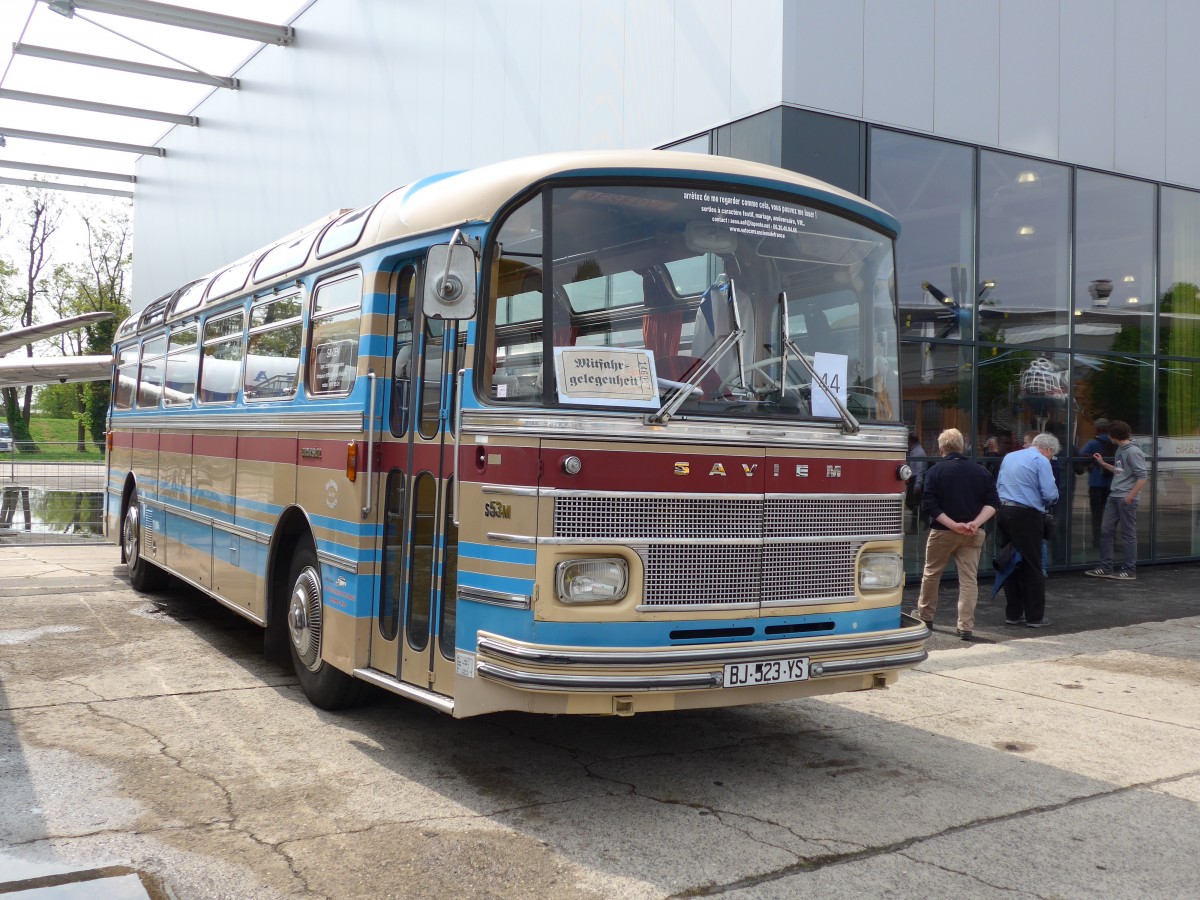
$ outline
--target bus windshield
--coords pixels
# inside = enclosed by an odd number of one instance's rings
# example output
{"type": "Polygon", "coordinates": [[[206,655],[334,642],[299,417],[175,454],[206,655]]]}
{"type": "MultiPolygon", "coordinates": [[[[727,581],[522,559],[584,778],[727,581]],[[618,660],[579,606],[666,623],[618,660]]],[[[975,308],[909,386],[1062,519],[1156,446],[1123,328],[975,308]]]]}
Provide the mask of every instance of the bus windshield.
{"type": "Polygon", "coordinates": [[[716,188],[640,185],[555,187],[532,198],[504,217],[491,242],[491,334],[484,367],[484,396],[495,403],[660,411],[675,396],[677,415],[789,420],[837,418],[844,407],[858,420],[896,422],[898,393],[892,239],[864,224],[793,197],[716,188]],[[832,391],[812,390],[814,371],[832,391]]]}

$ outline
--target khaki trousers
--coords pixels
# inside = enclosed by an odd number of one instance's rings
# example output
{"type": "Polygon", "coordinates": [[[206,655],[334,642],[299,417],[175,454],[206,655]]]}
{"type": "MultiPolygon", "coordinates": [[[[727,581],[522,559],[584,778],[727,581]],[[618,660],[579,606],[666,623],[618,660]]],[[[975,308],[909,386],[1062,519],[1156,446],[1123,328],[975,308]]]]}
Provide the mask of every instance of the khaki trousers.
{"type": "Polygon", "coordinates": [[[958,572],[958,617],[957,628],[962,631],[973,631],[975,610],[978,596],[977,572],[979,557],[987,535],[981,529],[973,535],[961,535],[951,531],[931,528],[928,534],[925,563],[918,601],[918,617],[927,622],[933,621],[938,605],[938,592],[941,576],[951,557],[955,559],[958,572]]]}

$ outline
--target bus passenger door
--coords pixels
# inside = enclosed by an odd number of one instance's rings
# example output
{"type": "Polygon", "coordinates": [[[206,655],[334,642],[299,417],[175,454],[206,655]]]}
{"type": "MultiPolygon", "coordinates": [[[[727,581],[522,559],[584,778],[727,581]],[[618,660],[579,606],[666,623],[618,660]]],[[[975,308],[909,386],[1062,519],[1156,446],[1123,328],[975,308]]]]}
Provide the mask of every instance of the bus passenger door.
{"type": "Polygon", "coordinates": [[[383,558],[380,599],[372,649],[372,667],[420,687],[449,694],[453,683],[453,613],[456,599],[457,531],[453,525],[452,496],[453,436],[447,432],[453,419],[453,376],[458,359],[455,325],[421,316],[416,265],[403,267],[397,281],[396,327],[389,429],[393,442],[385,450],[387,476],[383,480],[383,558]]]}

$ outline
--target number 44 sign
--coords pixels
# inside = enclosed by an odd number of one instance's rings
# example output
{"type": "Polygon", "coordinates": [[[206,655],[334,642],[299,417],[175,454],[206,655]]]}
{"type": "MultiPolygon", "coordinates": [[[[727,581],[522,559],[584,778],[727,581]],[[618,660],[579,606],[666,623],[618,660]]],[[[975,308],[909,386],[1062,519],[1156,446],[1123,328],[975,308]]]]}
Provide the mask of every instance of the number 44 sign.
{"type": "MultiPolygon", "coordinates": [[[[846,382],[848,366],[848,359],[847,355],[817,352],[813,355],[813,366],[817,375],[844,406],[846,400],[846,382]]],[[[837,408],[824,391],[814,385],[811,394],[812,415],[817,416],[837,417],[841,415],[837,408]]]]}

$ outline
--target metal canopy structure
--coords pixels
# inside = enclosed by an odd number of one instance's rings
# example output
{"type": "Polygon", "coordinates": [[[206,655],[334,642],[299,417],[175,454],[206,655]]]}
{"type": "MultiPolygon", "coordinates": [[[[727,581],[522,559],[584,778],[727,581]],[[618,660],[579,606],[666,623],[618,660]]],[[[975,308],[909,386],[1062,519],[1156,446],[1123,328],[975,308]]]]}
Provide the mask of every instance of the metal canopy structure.
{"type": "MultiPolygon", "coordinates": [[[[204,124],[192,111],[212,90],[238,90],[242,87],[233,73],[264,47],[290,47],[295,39],[294,27],[228,14],[245,10],[244,0],[188,0],[190,5],[142,0],[7,0],[0,9],[0,41],[12,47],[0,76],[0,166],[32,173],[30,178],[0,177],[0,184],[132,197],[133,193],[95,182],[121,181],[135,185],[134,162],[140,155],[167,156],[159,141],[173,127],[199,128],[204,124]]],[[[291,22],[313,0],[257,0],[254,10],[291,22]]]]}

